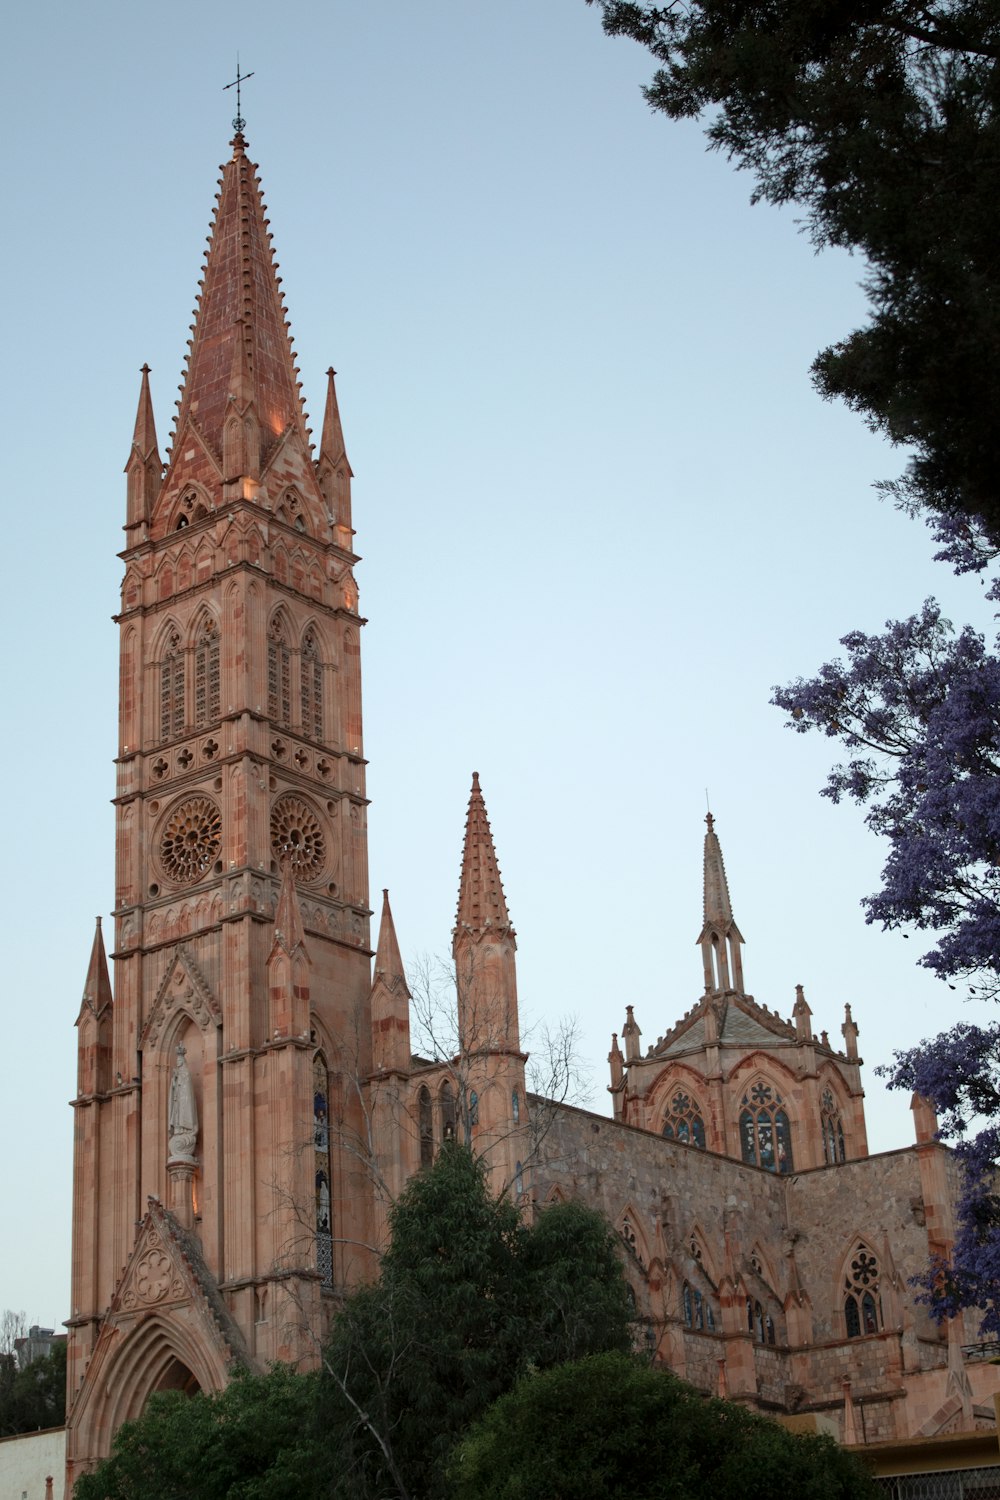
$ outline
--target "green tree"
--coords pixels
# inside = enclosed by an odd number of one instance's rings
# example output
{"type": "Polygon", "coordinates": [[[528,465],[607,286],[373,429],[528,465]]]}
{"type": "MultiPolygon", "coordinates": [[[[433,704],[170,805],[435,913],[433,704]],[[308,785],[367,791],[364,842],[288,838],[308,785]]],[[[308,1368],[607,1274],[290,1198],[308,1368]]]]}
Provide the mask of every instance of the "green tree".
{"type": "Polygon", "coordinates": [[[772,1500],[775,1495],[793,1495],[798,1500],[873,1500],[878,1491],[859,1462],[828,1438],[799,1436],[730,1402],[708,1400],[675,1377],[620,1354],[606,1354],[527,1376],[494,1404],[454,1449],[448,1475],[452,1500],[633,1500],[772,1500]]]}
{"type": "Polygon", "coordinates": [[[238,1371],[222,1393],[189,1397],[175,1391],[154,1396],[140,1419],[124,1424],[115,1437],[111,1456],[77,1481],[73,1500],[282,1500],[293,1494],[300,1500],[319,1500],[330,1493],[330,1455],[317,1427],[316,1380],[279,1365],[262,1377],[238,1371]]]}
{"type": "Polygon", "coordinates": [[[0,1436],[9,1436],[62,1425],[65,1418],[66,1360],[65,1341],[54,1345],[49,1354],[19,1369],[14,1354],[0,1352],[0,1436]]]}
{"type": "Polygon", "coordinates": [[[966,517],[996,545],[1000,540],[1000,425],[996,420],[1000,383],[1000,0],[808,0],[699,0],[667,6],[633,0],[587,0],[599,4],[607,33],[632,37],[649,48],[659,66],[645,94],[651,106],[674,118],[706,117],[708,138],[756,178],[755,197],[800,206],[815,243],[859,250],[867,260],[871,322],[817,356],[813,377],[823,394],[841,397],[893,441],[915,446],[905,479],[888,487],[905,503],[951,518],[966,517]]]}
{"type": "Polygon", "coordinates": [[[434,1166],[414,1178],[395,1204],[391,1219],[392,1238],[377,1284],[351,1296],[338,1317],[324,1360],[327,1419],[339,1457],[337,1494],[346,1497],[419,1496],[426,1500],[451,1493],[445,1475],[446,1459],[458,1436],[527,1368],[545,1368],[592,1351],[629,1348],[631,1310],[616,1238],[606,1220],[579,1204],[556,1205],[544,1211],[534,1227],[527,1227],[511,1201],[491,1195],[482,1164],[462,1145],[443,1148],[434,1166]]]}

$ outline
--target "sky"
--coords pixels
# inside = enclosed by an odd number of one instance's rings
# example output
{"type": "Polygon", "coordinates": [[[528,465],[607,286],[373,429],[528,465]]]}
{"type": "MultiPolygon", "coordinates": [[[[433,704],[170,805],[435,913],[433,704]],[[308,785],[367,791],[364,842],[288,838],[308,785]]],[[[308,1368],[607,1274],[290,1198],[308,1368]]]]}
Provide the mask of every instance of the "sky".
{"type": "Polygon", "coordinates": [[[0,742],[8,834],[3,897],[8,947],[0,1107],[5,1212],[0,1217],[0,1303],[51,1327],[68,1316],[74,1024],[98,912],[112,925],[118,596],[128,454],[142,363],[150,363],[161,450],[166,449],[220,164],[228,154],[238,49],[250,156],[259,163],[309,411],[318,431],[327,365],[335,365],[354,491],[361,596],[372,900],[387,885],[405,960],[448,952],[471,771],[480,772],[517,939],[522,1019],[530,1026],[573,1015],[590,1077],[589,1107],[607,1113],[607,1048],[632,1003],[647,1046],[699,999],[702,848],[707,791],[722,844],[750,991],[786,1017],[802,982],[819,1029],[838,1041],[846,1001],[860,1027],[872,1150],[913,1141],[907,1097],[887,1094],[873,1067],[975,1010],[915,964],[921,940],[866,927],[859,898],[876,888],[883,854],[856,811],[818,796],[836,746],[790,733],[769,700],[773,686],[815,671],[849,628],[876,629],[936,593],[953,619],[991,628],[980,586],[933,563],[929,533],[878,499],[872,484],[899,474],[906,460],[809,385],[812,357],[864,320],[863,264],[840,252],[815,253],[794,212],[750,205],[752,181],[706,147],[701,128],[652,115],[639,92],[652,63],[634,42],[606,38],[585,0],[306,0],[298,5],[39,1],[8,16],[1,93],[5,143],[4,362],[6,730],[0,742]]]}

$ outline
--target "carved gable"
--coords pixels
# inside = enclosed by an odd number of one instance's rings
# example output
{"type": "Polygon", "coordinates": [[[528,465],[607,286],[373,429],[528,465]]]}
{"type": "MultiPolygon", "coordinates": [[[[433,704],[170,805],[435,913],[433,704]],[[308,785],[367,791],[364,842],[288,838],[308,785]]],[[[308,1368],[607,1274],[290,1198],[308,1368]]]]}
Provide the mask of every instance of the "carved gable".
{"type": "Polygon", "coordinates": [[[194,959],[184,944],[179,944],[162,980],[140,1038],[140,1048],[156,1047],[166,1023],[182,1010],[188,1012],[204,1032],[213,1024],[222,1025],[221,1007],[194,959]]]}

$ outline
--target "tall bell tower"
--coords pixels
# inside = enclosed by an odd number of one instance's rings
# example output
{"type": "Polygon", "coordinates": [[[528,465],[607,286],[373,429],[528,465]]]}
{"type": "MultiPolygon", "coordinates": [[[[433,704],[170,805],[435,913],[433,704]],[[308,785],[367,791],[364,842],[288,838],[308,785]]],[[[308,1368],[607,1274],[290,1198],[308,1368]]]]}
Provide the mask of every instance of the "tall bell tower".
{"type": "Polygon", "coordinates": [[[372,1236],[369,1184],[328,1124],[335,1111],[349,1122],[358,1080],[370,1072],[370,966],[365,777],[351,479],[331,369],[318,452],[311,444],[258,175],[239,132],[222,175],[166,467],[160,461],[147,369],[143,369],[128,475],[120,633],[120,702],[113,997],[100,932],[96,936],[78,1023],[80,1059],[76,1110],[68,1477],[107,1452],[113,1431],[158,1388],[218,1388],[234,1363],[309,1359],[329,1293],[364,1274],[372,1236]]]}

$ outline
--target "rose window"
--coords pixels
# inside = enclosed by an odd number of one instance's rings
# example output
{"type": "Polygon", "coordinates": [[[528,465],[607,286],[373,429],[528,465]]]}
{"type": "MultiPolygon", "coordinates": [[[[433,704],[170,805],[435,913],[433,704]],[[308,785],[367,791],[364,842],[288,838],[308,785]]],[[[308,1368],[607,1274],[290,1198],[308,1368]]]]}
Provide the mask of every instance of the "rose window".
{"type": "Polygon", "coordinates": [[[279,863],[289,859],[295,875],[308,880],[318,878],[322,872],[326,859],[325,834],[316,815],[306,803],[294,796],[283,796],[275,803],[271,815],[271,847],[279,863]]]}
{"type": "Polygon", "coordinates": [[[216,804],[208,797],[196,796],[183,801],[168,815],[160,839],[160,860],[166,875],[172,880],[185,885],[199,880],[211,869],[217,858],[221,847],[221,814],[216,804]]]}

